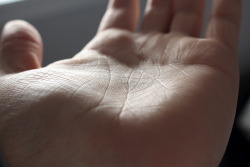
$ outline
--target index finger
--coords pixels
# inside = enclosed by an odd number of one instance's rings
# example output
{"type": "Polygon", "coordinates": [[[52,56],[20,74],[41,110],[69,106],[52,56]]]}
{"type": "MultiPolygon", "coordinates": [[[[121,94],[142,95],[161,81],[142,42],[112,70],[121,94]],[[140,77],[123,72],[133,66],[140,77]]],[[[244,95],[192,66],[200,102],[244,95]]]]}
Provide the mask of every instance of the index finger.
{"type": "Polygon", "coordinates": [[[206,34],[206,38],[215,39],[221,42],[230,48],[236,51],[238,43],[239,32],[240,28],[241,7],[241,0],[213,0],[213,7],[211,17],[207,27],[206,34]]]}

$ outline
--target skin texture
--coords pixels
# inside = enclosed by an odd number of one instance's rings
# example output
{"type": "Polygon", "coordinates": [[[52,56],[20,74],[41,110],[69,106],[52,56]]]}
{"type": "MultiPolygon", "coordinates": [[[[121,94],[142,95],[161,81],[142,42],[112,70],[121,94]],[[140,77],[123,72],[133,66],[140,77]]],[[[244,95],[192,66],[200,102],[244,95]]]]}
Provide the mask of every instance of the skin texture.
{"type": "Polygon", "coordinates": [[[97,34],[84,49],[72,58],[53,63],[41,69],[42,51],[42,42],[38,32],[28,23],[19,20],[8,22],[2,33],[0,65],[0,147],[9,167],[84,167],[192,167],[214,167],[218,166],[226,147],[230,134],[235,112],[238,89],[237,40],[239,31],[240,17],[240,0],[214,0],[211,18],[207,26],[205,38],[199,38],[204,0],[149,0],[140,31],[135,33],[139,12],[139,0],[110,0],[107,11],[101,23],[97,34]]]}

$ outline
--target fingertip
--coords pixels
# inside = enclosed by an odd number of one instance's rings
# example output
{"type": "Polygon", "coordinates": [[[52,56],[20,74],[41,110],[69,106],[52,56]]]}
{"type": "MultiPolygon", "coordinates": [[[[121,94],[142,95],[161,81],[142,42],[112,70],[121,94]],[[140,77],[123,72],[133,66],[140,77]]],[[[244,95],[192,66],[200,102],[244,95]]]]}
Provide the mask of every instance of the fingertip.
{"type": "MultiPolygon", "coordinates": [[[[29,40],[33,40],[32,41],[41,43],[42,42],[41,37],[38,31],[37,30],[33,25],[26,21],[22,20],[12,20],[8,22],[4,25],[3,32],[5,32],[11,34],[21,32],[25,32],[27,33],[26,36],[29,40]]],[[[3,35],[5,35],[4,33],[3,35]]]]}
{"type": "Polygon", "coordinates": [[[14,20],[7,23],[6,23],[4,27],[2,32],[1,45],[1,62],[2,66],[4,66],[7,71],[16,72],[39,68],[41,67],[42,59],[42,40],[40,35],[38,31],[29,23],[25,21],[21,20],[14,20]]]}

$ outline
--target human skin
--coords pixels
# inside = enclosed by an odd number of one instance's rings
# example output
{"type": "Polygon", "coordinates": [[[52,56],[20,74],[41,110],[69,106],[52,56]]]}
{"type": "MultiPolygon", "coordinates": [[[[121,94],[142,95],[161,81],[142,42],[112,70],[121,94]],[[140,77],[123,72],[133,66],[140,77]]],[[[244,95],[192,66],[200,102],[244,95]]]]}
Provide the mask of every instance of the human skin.
{"type": "Polygon", "coordinates": [[[218,166],[224,153],[230,134],[234,118],[237,99],[238,87],[237,41],[240,22],[240,0],[214,0],[211,16],[204,38],[199,38],[204,0],[149,0],[147,6],[140,31],[135,33],[139,12],[139,0],[110,0],[106,13],[101,23],[97,34],[91,42],[81,51],[71,59],[59,61],[42,68],[41,64],[42,56],[42,41],[40,35],[29,23],[18,20],[7,23],[2,33],[0,64],[0,147],[9,167],[148,167],[213,167],[218,166]]]}

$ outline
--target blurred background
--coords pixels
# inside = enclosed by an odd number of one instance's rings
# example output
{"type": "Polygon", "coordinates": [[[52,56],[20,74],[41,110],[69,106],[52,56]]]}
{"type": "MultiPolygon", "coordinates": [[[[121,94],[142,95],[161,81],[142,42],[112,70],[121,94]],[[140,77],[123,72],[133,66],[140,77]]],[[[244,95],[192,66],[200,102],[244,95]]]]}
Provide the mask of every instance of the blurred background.
{"type": "MultiPolygon", "coordinates": [[[[99,23],[106,8],[108,0],[0,0],[0,28],[2,29],[3,26],[7,21],[15,19],[23,19],[28,21],[36,27],[42,35],[44,43],[44,59],[43,64],[44,66],[52,62],[62,59],[70,58],[80,51],[94,36],[98,27],[99,23]]],[[[250,95],[250,13],[249,9],[250,5],[250,0],[243,0],[243,10],[242,14],[243,18],[242,23],[239,50],[239,60],[241,76],[241,80],[238,106],[235,124],[232,133],[226,153],[220,167],[233,167],[237,166],[242,167],[250,167],[250,103],[249,99],[250,95]]],[[[207,0],[207,5],[204,25],[206,25],[211,5],[211,0],[207,0]]],[[[141,8],[144,9],[147,0],[142,0],[141,8]]]]}

